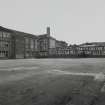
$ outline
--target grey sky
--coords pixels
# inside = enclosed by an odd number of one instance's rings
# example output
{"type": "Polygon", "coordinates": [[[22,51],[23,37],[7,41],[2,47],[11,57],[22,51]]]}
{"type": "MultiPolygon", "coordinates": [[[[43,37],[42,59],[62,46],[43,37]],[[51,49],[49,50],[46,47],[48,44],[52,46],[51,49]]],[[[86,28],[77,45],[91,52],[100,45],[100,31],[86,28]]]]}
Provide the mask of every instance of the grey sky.
{"type": "Polygon", "coordinates": [[[0,0],[0,24],[5,27],[15,29],[17,30],[35,34],[42,34],[46,32],[46,27],[49,26],[51,27],[51,32],[52,36],[60,40],[63,40],[73,44],[76,43],[80,43],[96,41],[105,41],[105,0],[0,0]]]}

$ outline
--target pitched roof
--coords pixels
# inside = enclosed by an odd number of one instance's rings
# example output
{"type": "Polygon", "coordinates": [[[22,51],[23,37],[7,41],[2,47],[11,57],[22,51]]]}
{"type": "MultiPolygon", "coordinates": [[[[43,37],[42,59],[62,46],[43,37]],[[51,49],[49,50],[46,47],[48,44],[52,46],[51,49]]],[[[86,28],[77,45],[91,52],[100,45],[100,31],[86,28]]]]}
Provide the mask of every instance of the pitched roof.
{"type": "MultiPolygon", "coordinates": [[[[10,29],[0,26],[0,30],[3,30],[7,32],[15,33],[15,35],[20,35],[26,37],[24,36],[29,37],[36,37],[36,35],[32,34],[19,31],[11,29],[10,29]]],[[[14,35],[14,34],[13,33],[13,35],[14,35]]]]}

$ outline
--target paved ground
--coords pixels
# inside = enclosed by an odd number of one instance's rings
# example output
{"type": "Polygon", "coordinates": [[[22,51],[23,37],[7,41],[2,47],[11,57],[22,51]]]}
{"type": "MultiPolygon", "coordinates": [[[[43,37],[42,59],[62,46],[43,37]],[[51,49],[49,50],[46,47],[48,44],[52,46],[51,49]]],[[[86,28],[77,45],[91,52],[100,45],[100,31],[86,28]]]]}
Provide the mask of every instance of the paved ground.
{"type": "Polygon", "coordinates": [[[98,58],[99,59],[95,58],[97,59],[93,58],[94,59],[90,58],[86,58],[88,59],[25,59],[9,60],[0,60],[0,70],[16,70],[27,69],[25,70],[31,69],[35,69],[44,67],[42,68],[45,69],[59,69],[69,71],[78,72],[82,71],[80,72],[105,72],[105,59],[103,58],[104,59],[98,58]]]}
{"type": "Polygon", "coordinates": [[[90,59],[27,59],[7,60],[0,60],[0,105],[104,105],[105,101],[104,102],[105,94],[104,78],[105,68],[105,59],[99,59],[101,58],[96,59],[92,59],[88,58],[90,59]]]}
{"type": "Polygon", "coordinates": [[[104,74],[103,74],[105,71],[105,59],[95,59],[88,58],[90,59],[25,59],[9,60],[0,60],[0,83],[7,81],[14,80],[18,80],[23,79],[30,76],[38,74],[48,73],[52,73],[54,75],[72,75],[81,75],[94,76],[96,78],[101,77],[101,79],[104,79],[104,74]]]}

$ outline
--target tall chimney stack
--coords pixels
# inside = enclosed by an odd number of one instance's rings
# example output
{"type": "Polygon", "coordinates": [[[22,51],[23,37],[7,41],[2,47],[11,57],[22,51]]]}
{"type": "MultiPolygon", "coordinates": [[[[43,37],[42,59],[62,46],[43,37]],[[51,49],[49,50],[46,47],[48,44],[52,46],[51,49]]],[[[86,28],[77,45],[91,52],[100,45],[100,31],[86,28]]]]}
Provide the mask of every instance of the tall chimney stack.
{"type": "Polygon", "coordinates": [[[47,27],[47,35],[50,36],[50,27],[47,27]]]}

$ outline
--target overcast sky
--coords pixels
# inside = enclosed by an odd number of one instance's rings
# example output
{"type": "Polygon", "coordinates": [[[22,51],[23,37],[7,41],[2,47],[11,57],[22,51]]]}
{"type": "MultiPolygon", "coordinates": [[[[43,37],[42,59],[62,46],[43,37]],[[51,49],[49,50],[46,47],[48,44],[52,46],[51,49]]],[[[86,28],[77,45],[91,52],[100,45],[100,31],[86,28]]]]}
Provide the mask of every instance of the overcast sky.
{"type": "Polygon", "coordinates": [[[72,44],[77,43],[75,44],[87,42],[104,41],[105,43],[105,0],[0,0],[0,25],[5,27],[34,34],[39,35],[37,34],[42,34],[46,32],[46,27],[49,26],[51,27],[51,35],[57,39],[67,41],[67,42],[72,44]]]}

